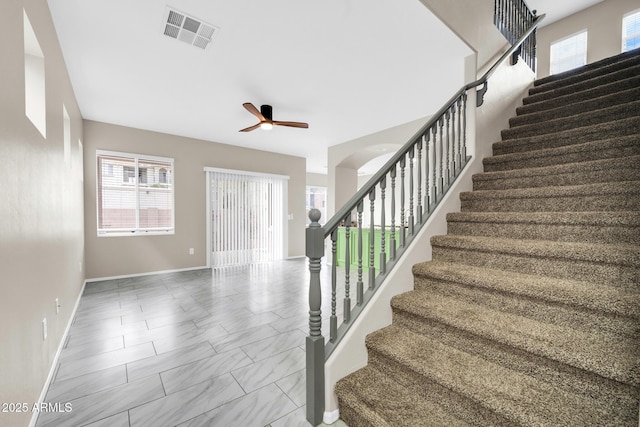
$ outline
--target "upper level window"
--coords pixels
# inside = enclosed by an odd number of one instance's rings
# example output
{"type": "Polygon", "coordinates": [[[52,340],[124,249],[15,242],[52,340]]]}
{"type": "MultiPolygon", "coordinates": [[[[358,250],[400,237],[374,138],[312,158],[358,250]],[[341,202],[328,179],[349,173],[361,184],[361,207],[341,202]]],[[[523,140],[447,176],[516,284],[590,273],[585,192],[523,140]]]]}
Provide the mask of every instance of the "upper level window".
{"type": "Polygon", "coordinates": [[[566,71],[585,65],[587,58],[587,32],[586,30],[555,42],[551,44],[550,60],[550,74],[554,74],[566,71]]]}
{"type": "Polygon", "coordinates": [[[624,16],[622,28],[622,51],[626,52],[640,47],[640,10],[632,12],[624,16]]]}
{"type": "Polygon", "coordinates": [[[173,175],[173,159],[124,153],[97,151],[97,230],[99,236],[116,235],[172,234],[174,230],[174,198],[173,175]]]}

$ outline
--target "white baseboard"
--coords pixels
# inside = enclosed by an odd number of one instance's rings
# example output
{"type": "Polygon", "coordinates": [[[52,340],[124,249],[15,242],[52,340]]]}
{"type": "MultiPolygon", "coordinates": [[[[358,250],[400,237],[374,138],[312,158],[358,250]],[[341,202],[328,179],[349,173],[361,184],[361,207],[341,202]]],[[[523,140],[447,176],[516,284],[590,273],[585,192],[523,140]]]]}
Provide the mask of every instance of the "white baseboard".
{"type": "Polygon", "coordinates": [[[335,411],[329,412],[324,412],[323,417],[323,423],[328,424],[332,424],[339,420],[339,411],[337,408],[335,411]]]}
{"type": "MultiPolygon", "coordinates": [[[[70,328],[74,319],[75,319],[76,313],[87,282],[85,279],[78,295],[73,309],[62,337],[55,355],[47,377],[37,402],[38,403],[44,402],[51,382],[57,367],[59,358],[66,342],[70,328]]],[[[34,410],[28,427],[35,427],[40,412],[34,410]]]]}
{"type": "Polygon", "coordinates": [[[180,272],[191,271],[196,270],[207,269],[210,267],[204,266],[197,267],[193,267],[180,269],[176,269],[157,271],[130,274],[126,275],[111,276],[105,277],[87,279],[86,281],[87,283],[102,281],[119,279],[139,277],[161,274],[180,272]]]}

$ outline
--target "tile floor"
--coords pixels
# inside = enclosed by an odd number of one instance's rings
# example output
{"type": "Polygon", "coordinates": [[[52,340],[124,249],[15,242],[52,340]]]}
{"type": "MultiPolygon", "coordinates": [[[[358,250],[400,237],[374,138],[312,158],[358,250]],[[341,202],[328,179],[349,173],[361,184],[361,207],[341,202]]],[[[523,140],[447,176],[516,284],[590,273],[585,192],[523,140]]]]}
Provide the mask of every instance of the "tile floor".
{"type": "MultiPolygon", "coordinates": [[[[308,271],[305,257],[255,266],[214,270],[207,269],[87,283],[46,397],[47,402],[71,403],[72,411],[65,413],[41,413],[36,426],[110,426],[181,426],[287,427],[309,426],[305,419],[305,337],[308,332],[308,271]]],[[[327,316],[330,309],[326,297],[322,315],[327,316]]],[[[323,334],[328,322],[323,320],[323,334]]],[[[323,280],[323,286],[328,286],[329,280],[323,280]]],[[[345,426],[341,421],[332,426],[345,426]]],[[[330,271],[323,266],[324,275],[330,271]]]]}

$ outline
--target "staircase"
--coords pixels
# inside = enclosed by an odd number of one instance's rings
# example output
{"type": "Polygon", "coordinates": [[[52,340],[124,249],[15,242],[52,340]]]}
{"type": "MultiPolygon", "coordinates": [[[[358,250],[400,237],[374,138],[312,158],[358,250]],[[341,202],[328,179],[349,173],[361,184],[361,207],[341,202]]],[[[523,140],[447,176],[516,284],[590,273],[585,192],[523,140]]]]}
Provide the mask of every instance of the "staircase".
{"type": "Polygon", "coordinates": [[[640,383],[640,49],[565,73],[537,80],[494,148],[494,156],[484,160],[485,172],[473,177],[474,191],[461,194],[461,212],[448,214],[448,235],[432,237],[433,261],[414,265],[415,289],[392,299],[393,324],[367,336],[368,365],[338,382],[336,386],[341,418],[350,426],[518,426],[639,426],[640,383]]]}

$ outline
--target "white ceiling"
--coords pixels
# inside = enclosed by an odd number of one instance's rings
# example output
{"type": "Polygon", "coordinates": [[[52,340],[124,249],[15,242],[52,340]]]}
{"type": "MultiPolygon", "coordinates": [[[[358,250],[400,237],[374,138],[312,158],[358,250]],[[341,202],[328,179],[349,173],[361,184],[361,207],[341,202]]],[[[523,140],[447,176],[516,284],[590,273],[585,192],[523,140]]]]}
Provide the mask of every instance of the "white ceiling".
{"type": "MultiPolygon", "coordinates": [[[[326,173],[327,147],[430,115],[462,85],[462,60],[472,52],[417,0],[270,0],[166,0],[48,0],[51,12],[81,113],[87,119],[229,144],[306,157],[308,172],[326,173]],[[167,5],[219,28],[212,44],[204,51],[163,35],[165,10],[167,5]],[[237,131],[258,121],[242,107],[242,102],[273,105],[275,120],[309,122],[309,129],[278,128],[242,133],[237,131]]],[[[529,5],[541,13],[566,7],[566,2],[577,8],[594,0],[562,2],[555,0],[528,0],[529,5]]]]}

